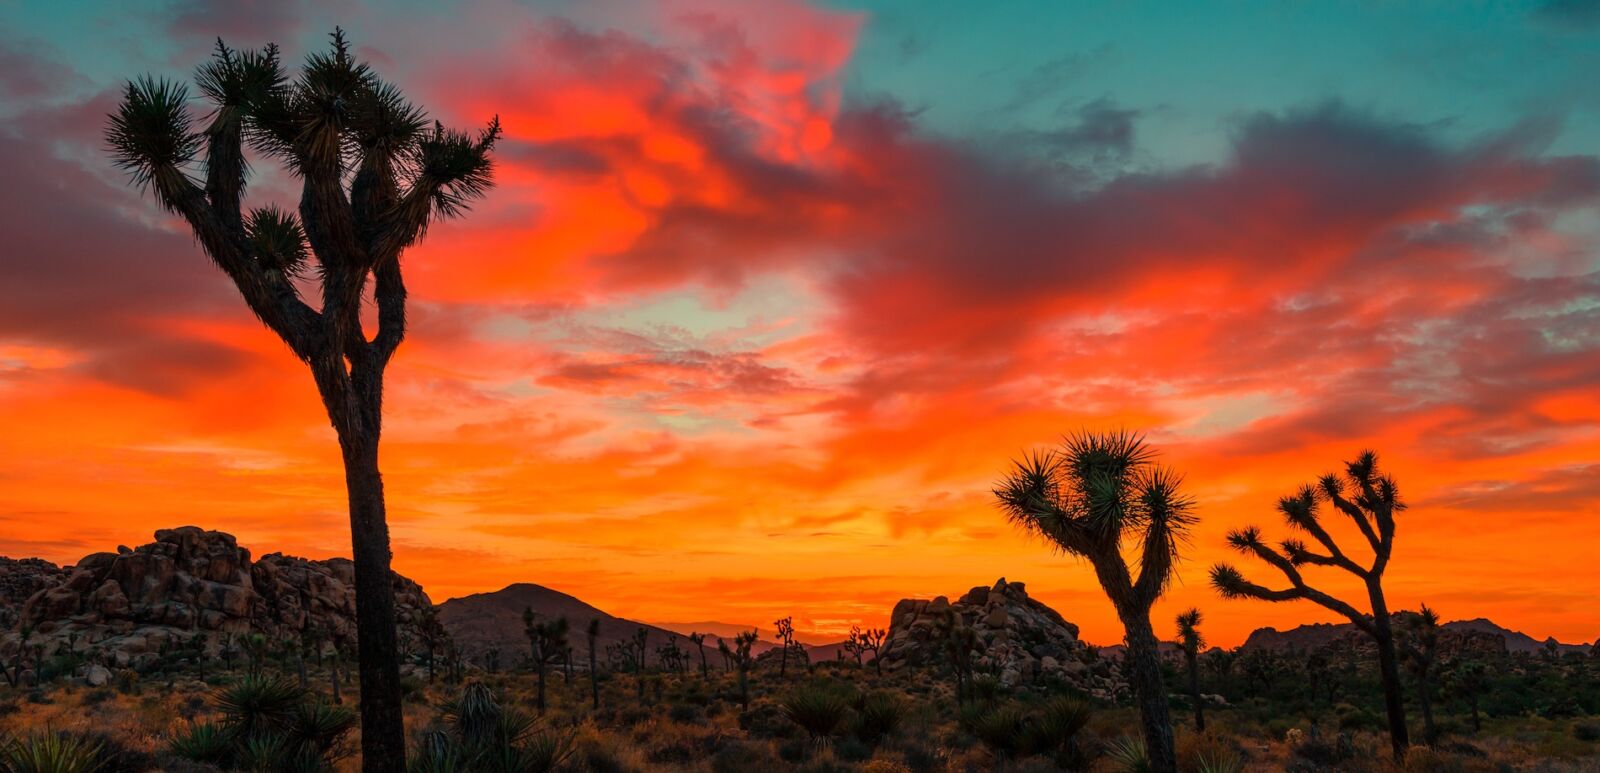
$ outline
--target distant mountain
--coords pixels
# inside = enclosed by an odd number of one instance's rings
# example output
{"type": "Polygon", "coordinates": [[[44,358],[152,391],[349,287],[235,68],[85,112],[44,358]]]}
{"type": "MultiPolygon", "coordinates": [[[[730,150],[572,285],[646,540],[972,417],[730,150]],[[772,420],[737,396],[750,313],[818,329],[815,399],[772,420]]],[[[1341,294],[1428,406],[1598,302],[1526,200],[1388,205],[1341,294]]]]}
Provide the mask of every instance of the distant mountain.
{"type": "Polygon", "coordinates": [[[777,637],[774,631],[754,626],[714,621],[688,622],[652,622],[648,623],[653,626],[687,635],[691,633],[704,633],[721,638],[732,639],[737,635],[754,629],[757,633],[759,639],[770,642],[777,637]]]}
{"type": "MultiPolygon", "coordinates": [[[[1543,652],[1547,641],[1554,641],[1553,637],[1541,642],[1524,633],[1504,628],[1485,618],[1474,619],[1444,623],[1441,627],[1446,630],[1478,632],[1499,635],[1505,640],[1508,651],[1515,652],[1543,652]]],[[[1592,644],[1567,644],[1556,642],[1558,649],[1561,653],[1571,652],[1588,653],[1592,644]]]]}
{"type": "MultiPolygon", "coordinates": [[[[686,636],[664,628],[611,615],[570,595],[533,583],[518,583],[494,592],[482,593],[451,599],[438,606],[438,619],[470,659],[480,662],[490,649],[499,649],[502,665],[510,666],[520,662],[530,649],[523,619],[524,610],[529,608],[546,619],[565,617],[571,626],[569,642],[573,648],[575,664],[587,666],[587,641],[585,632],[591,620],[600,619],[600,630],[597,640],[597,656],[604,660],[606,647],[632,638],[641,627],[647,631],[647,657],[653,663],[657,648],[676,638],[678,648],[689,651],[692,660],[698,662],[698,655],[686,636]]],[[[707,637],[708,659],[717,663],[716,640],[707,637]]]]}
{"type": "MultiPolygon", "coordinates": [[[[1361,637],[1353,623],[1316,623],[1296,627],[1283,632],[1269,626],[1253,631],[1238,650],[1242,652],[1256,650],[1287,651],[1310,651],[1323,648],[1342,640],[1361,637]]],[[[1503,639],[1507,652],[1538,652],[1544,649],[1545,643],[1523,633],[1504,628],[1484,618],[1441,623],[1442,630],[1463,635],[1503,639]]],[[[1564,644],[1556,643],[1561,652],[1588,652],[1590,644],[1564,644]]],[[[1397,616],[1409,613],[1397,612],[1397,616]]]]}

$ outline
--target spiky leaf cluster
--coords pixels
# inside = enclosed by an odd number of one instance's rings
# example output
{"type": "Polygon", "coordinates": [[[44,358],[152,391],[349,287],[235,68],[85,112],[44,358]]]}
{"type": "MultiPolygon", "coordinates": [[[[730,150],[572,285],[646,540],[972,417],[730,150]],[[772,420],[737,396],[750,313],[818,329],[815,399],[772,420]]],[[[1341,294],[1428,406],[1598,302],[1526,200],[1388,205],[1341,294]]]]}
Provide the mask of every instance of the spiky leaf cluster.
{"type": "Polygon", "coordinates": [[[1081,432],[1068,436],[1057,449],[1030,453],[1016,463],[993,491],[1004,515],[1015,525],[1043,538],[1064,551],[1100,564],[1120,563],[1124,539],[1136,541],[1140,547],[1138,588],[1142,597],[1153,600],[1171,580],[1181,544],[1196,519],[1193,498],[1182,492],[1182,476],[1173,469],[1155,463],[1155,452],[1140,434],[1125,431],[1081,432]]]}

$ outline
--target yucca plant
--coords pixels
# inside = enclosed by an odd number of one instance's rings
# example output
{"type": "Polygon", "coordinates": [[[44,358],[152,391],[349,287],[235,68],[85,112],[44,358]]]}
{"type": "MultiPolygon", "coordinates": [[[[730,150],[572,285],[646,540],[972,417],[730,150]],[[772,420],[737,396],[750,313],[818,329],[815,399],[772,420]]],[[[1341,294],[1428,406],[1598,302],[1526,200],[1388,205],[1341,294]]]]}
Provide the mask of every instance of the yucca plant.
{"type": "Polygon", "coordinates": [[[803,685],[792,690],[783,697],[779,704],[784,716],[807,732],[814,745],[826,745],[842,726],[850,709],[850,698],[846,693],[831,686],[812,683],[803,685]]]}
{"type": "Polygon", "coordinates": [[[1178,639],[1184,655],[1188,679],[1190,696],[1193,704],[1196,731],[1202,733],[1205,729],[1204,707],[1199,685],[1199,652],[1205,645],[1204,637],[1199,629],[1202,619],[1202,614],[1198,609],[1192,608],[1176,616],[1178,639]]]}
{"type": "Polygon", "coordinates": [[[105,132],[116,163],[165,209],[184,219],[204,251],[231,281],[252,313],[308,365],[339,443],[346,478],[355,570],[364,771],[402,772],[405,755],[399,651],[383,485],[378,462],[384,375],[406,332],[406,293],[400,258],[437,220],[458,216],[491,186],[491,151],[501,133],[497,119],[476,135],[443,128],[355,56],[343,32],[335,29],[330,52],[311,54],[291,80],[274,45],[257,51],[236,51],[218,42],[215,58],[198,69],[196,84],[210,111],[204,125],[196,125],[184,85],[146,76],[129,82],[105,132]],[[270,207],[245,209],[247,143],[265,158],[280,163],[300,184],[300,200],[294,213],[270,207]],[[377,310],[377,329],[368,335],[361,312],[369,289],[377,310]],[[321,285],[315,304],[302,299],[301,287],[321,285]]]}
{"type": "Polygon", "coordinates": [[[481,773],[517,773],[549,771],[560,765],[572,752],[574,734],[539,730],[537,718],[502,706],[491,690],[481,683],[474,683],[465,688],[460,698],[446,703],[442,708],[440,717],[443,729],[425,736],[416,753],[411,767],[414,772],[437,773],[459,770],[481,773]]]}
{"type": "Polygon", "coordinates": [[[1056,696],[1045,702],[1034,715],[1030,717],[1025,732],[1025,745],[1030,752],[1052,755],[1061,767],[1075,769],[1084,765],[1087,759],[1080,735],[1094,714],[1092,706],[1085,700],[1070,696],[1056,696]]]}
{"type": "Polygon", "coordinates": [[[230,733],[241,739],[272,735],[285,731],[295,722],[308,693],[296,685],[280,677],[251,672],[233,684],[218,689],[213,696],[213,703],[223,717],[223,724],[230,733]]]}
{"type": "Polygon", "coordinates": [[[1027,717],[1016,706],[1004,705],[969,709],[963,713],[963,725],[1000,761],[1010,760],[1025,748],[1027,717]]]}
{"type": "Polygon", "coordinates": [[[1145,745],[1142,739],[1129,736],[1122,736],[1109,743],[1106,750],[1106,756],[1125,773],[1147,773],[1154,770],[1145,745]]]}
{"type": "Polygon", "coordinates": [[[219,724],[204,722],[191,724],[186,728],[176,733],[168,742],[167,749],[170,754],[199,763],[221,766],[226,765],[232,757],[234,736],[219,724]]]}
{"type": "Polygon", "coordinates": [[[875,744],[882,739],[892,735],[900,728],[905,712],[905,705],[897,695],[886,691],[876,691],[862,695],[856,703],[854,719],[851,726],[852,734],[862,741],[871,744],[875,744]]]}
{"type": "Polygon", "coordinates": [[[1170,584],[1179,556],[1179,546],[1195,520],[1193,499],[1181,492],[1182,475],[1155,462],[1156,453],[1140,435],[1124,431],[1098,432],[1087,431],[1068,436],[1056,450],[1031,453],[1015,463],[993,492],[1003,512],[1014,525],[1045,540],[1063,552],[1085,559],[1094,569],[1097,578],[1124,627],[1129,662],[1151,768],[1166,773],[1177,771],[1174,738],[1156,638],[1150,619],[1150,609],[1170,584]],[[1126,542],[1137,542],[1137,574],[1123,555],[1126,542]]]}
{"type": "Polygon", "coordinates": [[[0,771],[7,773],[95,773],[103,768],[102,745],[97,741],[74,733],[42,732],[25,736],[0,745],[0,771]]]}

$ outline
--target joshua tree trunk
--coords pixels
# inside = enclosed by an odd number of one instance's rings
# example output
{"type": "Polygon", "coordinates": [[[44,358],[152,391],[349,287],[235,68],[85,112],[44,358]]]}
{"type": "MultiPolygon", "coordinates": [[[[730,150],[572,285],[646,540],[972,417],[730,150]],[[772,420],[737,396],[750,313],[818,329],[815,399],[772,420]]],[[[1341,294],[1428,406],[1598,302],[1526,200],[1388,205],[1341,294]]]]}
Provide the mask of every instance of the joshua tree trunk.
{"type": "MultiPolygon", "coordinates": [[[[378,427],[371,421],[366,427],[342,429],[339,434],[346,474],[355,569],[362,756],[364,771],[399,771],[404,769],[404,739],[396,615],[390,567],[389,533],[387,528],[383,485],[378,464],[378,427]]],[[[358,411],[375,418],[381,402],[381,371],[364,380],[356,372],[351,375],[354,382],[367,381],[368,389],[357,391],[358,411]]],[[[330,405],[330,413],[348,413],[330,405]]]]}
{"type": "Polygon", "coordinates": [[[545,659],[541,656],[536,658],[536,663],[538,680],[537,689],[537,706],[538,712],[542,715],[546,710],[546,674],[548,669],[545,659]]]}
{"type": "Polygon", "coordinates": [[[1194,710],[1196,731],[1202,733],[1205,729],[1204,710],[1199,683],[1199,672],[1197,655],[1192,652],[1185,652],[1188,673],[1189,687],[1194,710]]]}
{"type": "Polygon", "coordinates": [[[1130,609],[1121,615],[1126,632],[1128,662],[1131,667],[1133,687],[1139,706],[1146,748],[1151,769],[1160,773],[1175,773],[1177,769],[1171,720],[1166,690],[1162,680],[1158,642],[1145,609],[1130,609]]]}
{"type": "Polygon", "coordinates": [[[1368,583],[1369,597],[1372,608],[1372,636],[1377,646],[1383,691],[1393,755],[1397,760],[1403,759],[1409,742],[1403,703],[1403,687],[1400,676],[1398,660],[1392,627],[1381,585],[1375,580],[1368,583]]]}

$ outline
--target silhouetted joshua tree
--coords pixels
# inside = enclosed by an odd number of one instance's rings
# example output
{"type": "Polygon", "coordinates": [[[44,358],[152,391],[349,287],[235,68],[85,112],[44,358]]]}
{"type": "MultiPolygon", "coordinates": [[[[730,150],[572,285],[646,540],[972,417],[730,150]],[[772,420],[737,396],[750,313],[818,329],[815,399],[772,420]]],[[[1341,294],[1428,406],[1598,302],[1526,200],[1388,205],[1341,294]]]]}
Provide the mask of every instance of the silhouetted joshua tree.
{"type": "Polygon", "coordinates": [[[1203,732],[1205,728],[1204,710],[1199,684],[1199,652],[1205,645],[1205,640],[1199,629],[1202,618],[1200,610],[1192,608],[1176,616],[1179,642],[1185,658],[1188,676],[1189,688],[1194,710],[1196,730],[1203,732]]]}
{"type": "Polygon", "coordinates": [[[792,617],[785,617],[774,622],[777,630],[777,636],[782,647],[780,655],[780,676],[784,676],[789,653],[793,647],[794,639],[794,631],[792,617]]]}
{"type": "Polygon", "coordinates": [[[1424,741],[1431,746],[1437,741],[1437,732],[1432,711],[1432,676],[1437,657],[1439,629],[1439,617],[1435,611],[1423,604],[1419,613],[1403,617],[1397,639],[1404,662],[1417,681],[1418,704],[1423,717],[1424,741]]]}
{"type": "Polygon", "coordinates": [[[586,629],[592,699],[592,708],[598,712],[600,706],[598,680],[599,676],[597,653],[597,642],[600,631],[600,621],[597,617],[590,621],[586,629]]]}
{"type": "Polygon", "coordinates": [[[405,334],[405,298],[400,256],[438,219],[460,215],[491,186],[491,150],[501,132],[497,120],[475,135],[445,129],[355,58],[342,31],[334,31],[331,52],[309,55],[297,77],[290,81],[274,45],[259,51],[235,51],[218,42],[215,58],[198,69],[196,83],[212,109],[203,128],[194,125],[184,84],[145,76],[129,83],[105,133],[116,161],[166,209],[184,218],[207,255],[232,281],[250,310],[309,366],[340,445],[345,470],[355,567],[361,695],[363,771],[397,773],[405,768],[399,653],[379,449],[384,372],[405,334]],[[267,205],[247,212],[242,205],[247,176],[246,141],[264,157],[280,162],[302,184],[297,214],[267,205]],[[369,281],[377,310],[377,330],[369,337],[363,329],[361,310],[369,281]],[[315,307],[303,300],[296,280],[319,280],[321,297],[315,307]]]}
{"type": "Polygon", "coordinates": [[[754,630],[737,634],[734,639],[734,646],[730,647],[725,639],[719,639],[719,648],[725,659],[732,662],[737,671],[741,705],[745,710],[749,709],[749,695],[748,674],[753,661],[752,648],[757,639],[757,634],[754,630]]]}
{"type": "Polygon", "coordinates": [[[1446,689],[1453,695],[1468,700],[1471,721],[1474,732],[1481,731],[1480,698],[1489,685],[1489,669],[1483,662],[1476,660],[1468,660],[1457,664],[1447,675],[1445,681],[1446,689]]]}
{"type": "Polygon", "coordinates": [[[702,681],[708,679],[709,675],[709,667],[704,644],[706,634],[696,632],[692,632],[688,636],[689,641],[695,645],[699,653],[702,667],[702,681]]]}
{"type": "Polygon", "coordinates": [[[1165,772],[1177,770],[1173,731],[1150,609],[1172,580],[1180,543],[1194,519],[1193,500],[1180,492],[1182,476],[1154,462],[1155,453],[1137,433],[1115,432],[1083,432],[1067,437],[1057,450],[1032,453],[1016,463],[994,492],[1004,513],[1012,523],[1089,562],[1124,626],[1135,691],[1138,697],[1147,752],[1152,769],[1165,772]],[[1124,539],[1134,539],[1140,544],[1137,579],[1123,557],[1124,539]]]}
{"type": "Polygon", "coordinates": [[[1329,474],[1279,501],[1278,508],[1290,526],[1310,534],[1326,552],[1318,552],[1299,540],[1287,539],[1277,549],[1264,543],[1259,528],[1252,526],[1228,533],[1228,543],[1238,551],[1260,558],[1284,575],[1290,587],[1274,590],[1249,581],[1231,565],[1219,563],[1211,569],[1212,584],[1224,598],[1252,598],[1276,602],[1306,599],[1344,616],[1376,642],[1393,753],[1396,759],[1402,759],[1409,744],[1393,630],[1381,582],[1392,553],[1395,531],[1395,513],[1405,508],[1393,478],[1379,472],[1376,453],[1367,450],[1345,465],[1345,475],[1329,474]],[[1356,576],[1365,584],[1371,609],[1369,614],[1308,584],[1299,570],[1306,565],[1337,568],[1356,576]],[[1328,503],[1354,523],[1374,555],[1371,565],[1363,567],[1347,556],[1320,522],[1320,505],[1328,503]]]}
{"type": "Polygon", "coordinates": [[[544,621],[538,620],[539,616],[528,606],[523,613],[526,634],[530,642],[531,660],[536,670],[538,679],[537,696],[537,710],[542,715],[546,709],[546,686],[548,666],[562,657],[566,651],[569,626],[567,617],[558,617],[552,620],[544,621]]]}

